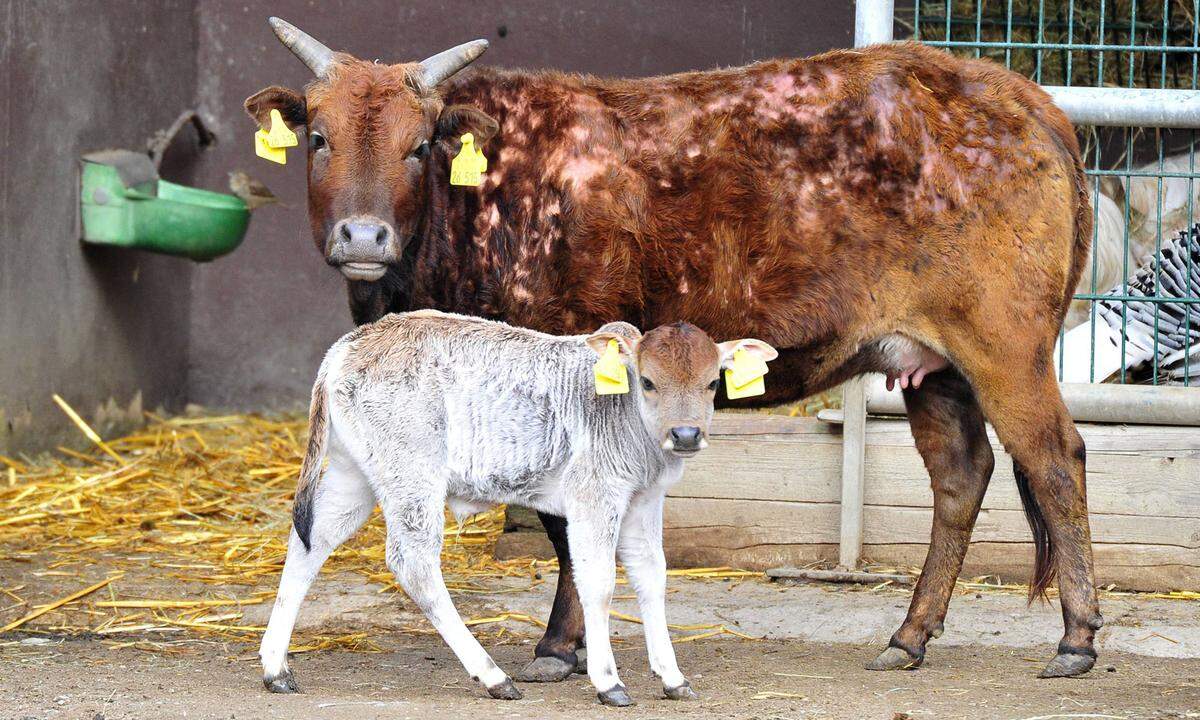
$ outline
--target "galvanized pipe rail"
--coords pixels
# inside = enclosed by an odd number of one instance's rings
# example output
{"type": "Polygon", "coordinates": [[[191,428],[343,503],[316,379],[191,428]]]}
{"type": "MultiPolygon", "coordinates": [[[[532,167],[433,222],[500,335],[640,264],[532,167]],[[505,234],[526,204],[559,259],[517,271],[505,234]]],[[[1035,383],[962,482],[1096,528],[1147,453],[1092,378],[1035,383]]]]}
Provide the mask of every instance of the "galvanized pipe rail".
{"type": "MultiPolygon", "coordinates": [[[[1045,87],[1073,123],[1080,125],[1111,126],[1140,126],[1182,128],[1200,128],[1200,91],[1188,90],[1067,87],[1045,87]]],[[[866,379],[859,378],[845,384],[843,400],[843,462],[841,504],[841,534],[838,565],[845,570],[856,570],[862,558],[864,475],[867,411],[866,379]]],[[[893,37],[894,0],[857,0],[855,24],[855,47],[891,41],[893,37]]],[[[1158,392],[1157,387],[1139,389],[1143,395],[1158,392]]],[[[954,46],[951,42],[929,42],[933,45],[954,46]]]]}

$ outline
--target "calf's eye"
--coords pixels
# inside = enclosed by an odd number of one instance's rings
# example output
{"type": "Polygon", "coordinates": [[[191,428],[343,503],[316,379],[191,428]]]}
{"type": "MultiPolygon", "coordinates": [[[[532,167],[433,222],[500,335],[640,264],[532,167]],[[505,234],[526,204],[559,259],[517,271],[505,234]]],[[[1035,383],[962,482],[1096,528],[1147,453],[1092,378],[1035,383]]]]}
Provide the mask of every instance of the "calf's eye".
{"type": "Polygon", "coordinates": [[[316,151],[324,149],[328,146],[327,142],[323,135],[317,132],[309,132],[309,145],[311,150],[316,151]]]}
{"type": "Polygon", "coordinates": [[[649,392],[655,390],[655,386],[653,382],[647,378],[643,377],[641,380],[641,384],[644,391],[649,392]]]}
{"type": "Polygon", "coordinates": [[[410,157],[417,159],[423,159],[429,155],[429,141],[423,141],[410,152],[410,157]]]}

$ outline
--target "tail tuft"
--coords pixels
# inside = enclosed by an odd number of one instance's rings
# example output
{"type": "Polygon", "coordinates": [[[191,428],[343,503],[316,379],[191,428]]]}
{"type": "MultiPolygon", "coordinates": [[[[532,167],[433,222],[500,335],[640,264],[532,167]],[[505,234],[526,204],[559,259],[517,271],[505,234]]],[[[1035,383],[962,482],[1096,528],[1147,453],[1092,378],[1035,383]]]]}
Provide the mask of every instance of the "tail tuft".
{"type": "Polygon", "coordinates": [[[310,408],[308,445],[302,464],[293,507],[293,527],[306,549],[311,551],[311,537],[316,491],[323,469],[328,437],[328,422],[329,418],[326,387],[326,363],[323,363],[313,387],[310,408]]]}
{"type": "Polygon", "coordinates": [[[1043,513],[1029,485],[1029,478],[1021,468],[1014,463],[1014,470],[1017,486],[1024,511],[1032,532],[1035,549],[1035,559],[1033,576],[1031,580],[1028,599],[1031,604],[1035,598],[1047,599],[1046,592],[1055,579],[1055,551],[1043,513]]]}

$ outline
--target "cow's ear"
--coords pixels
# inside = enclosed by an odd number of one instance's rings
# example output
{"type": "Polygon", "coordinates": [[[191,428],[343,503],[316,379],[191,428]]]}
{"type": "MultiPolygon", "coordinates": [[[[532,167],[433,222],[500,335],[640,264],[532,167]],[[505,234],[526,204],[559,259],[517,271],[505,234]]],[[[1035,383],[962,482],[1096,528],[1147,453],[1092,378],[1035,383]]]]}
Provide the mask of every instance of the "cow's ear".
{"type": "Polygon", "coordinates": [[[488,115],[472,107],[464,105],[452,105],[444,108],[438,118],[436,132],[437,138],[441,140],[457,142],[464,133],[471,133],[474,137],[476,147],[481,147],[499,131],[498,123],[488,115]]]}
{"type": "Polygon", "coordinates": [[[304,96],[282,86],[271,86],[260,91],[245,100],[244,107],[249,116],[257,122],[260,127],[268,128],[271,109],[279,111],[286,125],[293,130],[305,126],[307,121],[306,104],[304,96]]]}
{"type": "Polygon", "coordinates": [[[616,332],[598,331],[586,337],[586,343],[593,352],[600,356],[604,356],[608,350],[611,341],[615,341],[620,359],[627,364],[632,362],[639,339],[630,337],[616,332]]]}
{"type": "Polygon", "coordinates": [[[718,348],[720,353],[721,367],[727,367],[731,364],[734,353],[739,350],[743,350],[762,359],[767,362],[774,360],[778,357],[778,351],[766,342],[756,339],[748,338],[719,343],[718,348]]]}

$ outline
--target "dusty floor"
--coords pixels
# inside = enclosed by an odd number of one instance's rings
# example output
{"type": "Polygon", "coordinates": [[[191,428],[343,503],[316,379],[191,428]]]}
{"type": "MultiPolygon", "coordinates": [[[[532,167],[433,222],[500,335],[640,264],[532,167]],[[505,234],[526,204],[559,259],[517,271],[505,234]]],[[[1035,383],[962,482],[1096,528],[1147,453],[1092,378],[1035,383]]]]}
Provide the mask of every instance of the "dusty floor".
{"type": "MultiPolygon", "coordinates": [[[[285,697],[267,694],[259,683],[254,644],[181,633],[154,636],[170,644],[155,650],[123,645],[124,636],[62,637],[51,624],[0,639],[0,718],[138,719],[299,717],[428,719],[432,715],[518,718],[583,717],[848,718],[1200,718],[1200,607],[1197,603],[1108,595],[1102,605],[1109,623],[1100,636],[1101,658],[1096,670],[1082,679],[1039,681],[1033,677],[1053,651],[1060,620],[1055,605],[1026,607],[1021,596],[1002,592],[960,592],[954,599],[945,636],[931,645],[926,665],[917,672],[873,673],[861,669],[903,617],[909,594],[901,589],[868,590],[829,585],[776,585],[760,581],[717,582],[672,578],[668,609],[672,623],[717,624],[763,639],[751,641],[726,635],[677,644],[680,664],[702,696],[700,703],[682,704],[662,700],[647,668],[638,625],[614,620],[621,674],[640,704],[626,711],[600,707],[583,675],[556,685],[522,685],[525,700],[508,703],[488,699],[468,678],[438,638],[420,633],[427,627],[406,600],[352,575],[323,576],[301,614],[301,633],[367,631],[381,653],[363,653],[334,649],[295,655],[291,663],[305,694],[285,697]]],[[[514,580],[497,582],[490,591],[454,594],[463,617],[482,618],[509,611],[545,617],[555,576],[534,587],[514,580]]],[[[475,628],[498,662],[513,673],[530,657],[539,629],[521,621],[485,624],[475,628]]],[[[270,607],[266,603],[245,607],[245,625],[261,625],[270,607]]],[[[634,604],[625,587],[618,590],[617,611],[635,615],[634,604]]],[[[64,587],[88,578],[52,576],[35,579],[64,587]]],[[[0,583],[14,580],[20,569],[0,561],[0,583]]],[[[123,596],[150,596],[158,587],[125,587],[123,596]]]]}

